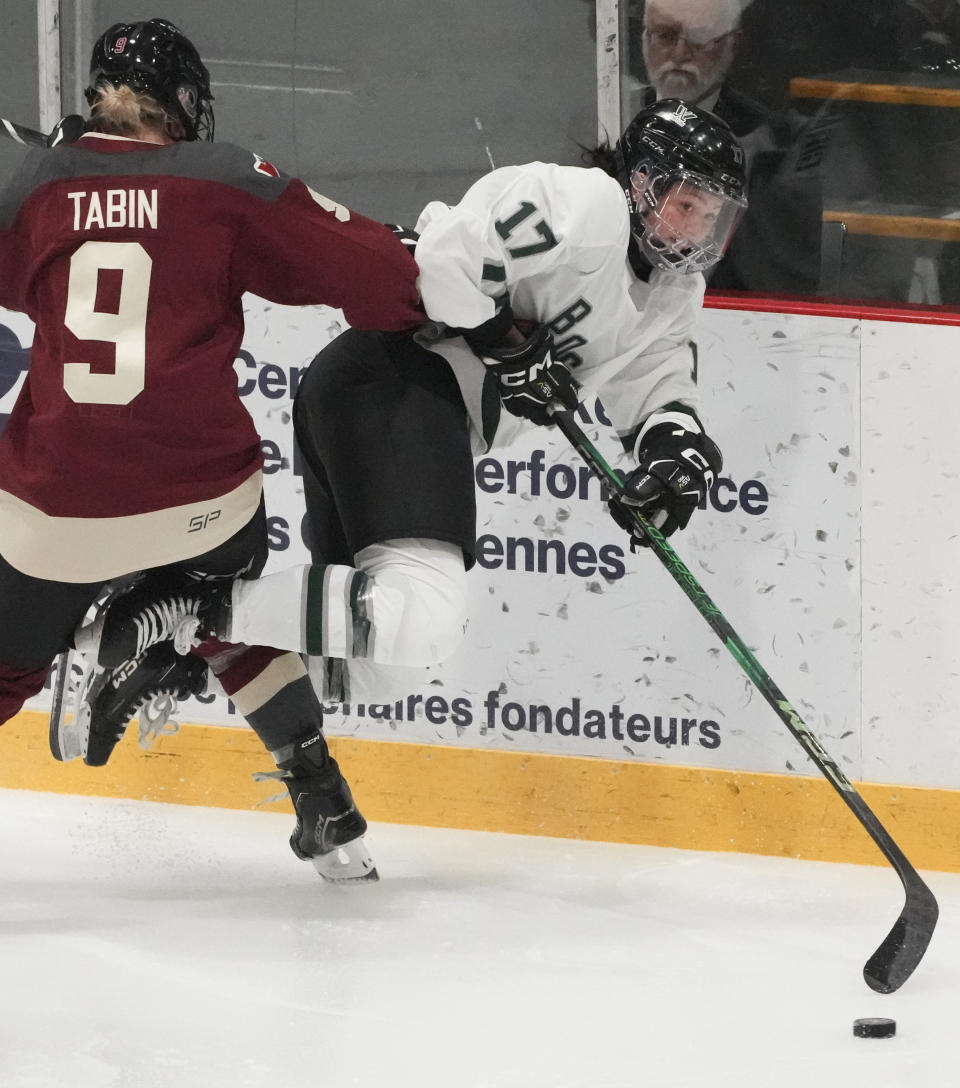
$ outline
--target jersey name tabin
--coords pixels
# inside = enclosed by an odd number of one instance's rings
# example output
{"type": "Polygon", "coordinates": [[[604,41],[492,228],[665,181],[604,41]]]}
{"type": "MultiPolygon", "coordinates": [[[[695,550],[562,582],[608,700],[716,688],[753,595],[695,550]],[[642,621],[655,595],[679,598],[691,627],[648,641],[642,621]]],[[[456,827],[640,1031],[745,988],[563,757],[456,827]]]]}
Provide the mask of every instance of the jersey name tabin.
{"type": "Polygon", "coordinates": [[[157,229],[158,222],[157,205],[157,189],[148,190],[136,189],[108,189],[104,192],[67,192],[67,197],[73,204],[73,230],[82,230],[116,228],[157,229]]]}

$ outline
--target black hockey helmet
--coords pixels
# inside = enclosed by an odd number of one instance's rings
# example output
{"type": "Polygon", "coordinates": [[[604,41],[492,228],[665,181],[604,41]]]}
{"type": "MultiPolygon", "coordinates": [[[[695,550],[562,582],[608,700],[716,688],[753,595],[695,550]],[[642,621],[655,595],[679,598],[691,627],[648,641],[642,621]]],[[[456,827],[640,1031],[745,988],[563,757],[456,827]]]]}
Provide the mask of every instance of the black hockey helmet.
{"type": "Polygon", "coordinates": [[[96,41],[91,58],[90,84],[85,91],[86,100],[91,106],[96,97],[98,84],[126,85],[136,92],[147,94],[183,126],[186,140],[213,139],[214,122],[209,74],[194,46],[179,29],[167,20],[156,18],[147,21],[114,24],[96,41]]]}
{"type": "Polygon", "coordinates": [[[675,99],[663,99],[637,115],[614,146],[618,177],[624,188],[631,215],[632,228],[643,252],[654,266],[677,272],[703,272],[719,261],[746,206],[746,162],[743,149],[725,122],[710,112],[675,99]]]}

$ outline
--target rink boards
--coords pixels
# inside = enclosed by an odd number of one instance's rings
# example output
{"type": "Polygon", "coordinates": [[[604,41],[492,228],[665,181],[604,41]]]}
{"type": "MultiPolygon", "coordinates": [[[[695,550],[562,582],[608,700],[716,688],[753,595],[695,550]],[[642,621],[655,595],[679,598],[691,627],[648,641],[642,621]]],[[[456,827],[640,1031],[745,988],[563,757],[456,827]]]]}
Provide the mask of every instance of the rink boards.
{"type": "MultiPolygon", "coordinates": [[[[879,861],[860,830],[735,663],[652,555],[633,554],[601,505],[598,487],[555,433],[533,428],[476,461],[479,563],[471,575],[471,619],[465,642],[453,659],[397,704],[359,706],[332,726],[367,814],[372,818],[719,849],[879,861]]],[[[960,868],[960,855],[944,833],[960,786],[960,760],[951,741],[952,709],[958,701],[953,597],[958,537],[950,516],[960,467],[945,408],[957,395],[955,328],[835,316],[708,310],[696,338],[705,416],[724,453],[725,467],[704,508],[674,542],[682,558],[851,779],[881,784],[869,796],[927,856],[928,867],[960,868]]],[[[259,745],[223,698],[189,703],[179,735],[162,738],[146,757],[130,737],[107,771],[57,765],[43,755],[42,716],[26,713],[6,728],[0,785],[247,806],[268,795],[245,772],[264,768],[259,745]],[[28,738],[14,753],[13,730],[28,738]]],[[[301,469],[292,442],[289,406],[303,367],[343,325],[337,311],[287,309],[250,299],[245,344],[236,366],[241,394],[264,439],[272,570],[305,561],[301,469]]],[[[0,416],[9,411],[21,383],[32,327],[20,315],[0,315],[0,416]]],[[[580,422],[612,461],[620,456],[601,404],[589,395],[580,422]]]]}

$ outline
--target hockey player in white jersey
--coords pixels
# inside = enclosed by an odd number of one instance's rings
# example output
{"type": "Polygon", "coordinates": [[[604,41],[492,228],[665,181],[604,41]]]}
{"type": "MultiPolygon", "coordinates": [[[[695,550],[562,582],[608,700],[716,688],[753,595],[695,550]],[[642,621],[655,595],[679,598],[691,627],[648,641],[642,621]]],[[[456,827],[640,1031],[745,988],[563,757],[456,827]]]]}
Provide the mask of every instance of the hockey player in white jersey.
{"type": "MultiPolygon", "coordinates": [[[[542,423],[548,422],[548,395],[539,396],[537,369],[562,392],[568,380],[560,365],[567,367],[579,386],[579,397],[598,392],[624,444],[644,464],[650,444],[637,442],[669,414],[674,425],[702,437],[691,342],[705,287],[701,273],[720,259],[744,207],[742,150],[724,124],[705,112],[669,100],[638,116],[609,154],[602,149],[591,156],[608,171],[535,163],[498,169],[475,184],[455,208],[431,203],[419,217],[416,255],[421,272],[418,282],[427,315],[451,328],[465,329],[464,340],[479,351],[498,380],[505,407],[542,423]],[[516,331],[532,324],[535,331],[521,343],[516,331]],[[519,345],[513,349],[496,342],[500,336],[519,345]]],[[[477,368],[455,338],[429,345],[449,361],[460,381],[478,434],[481,418],[468,375],[477,368]]],[[[648,499],[665,512],[675,503],[667,490],[648,499]]],[[[676,511],[685,526],[691,510],[676,511]]]]}
{"type": "MultiPolygon", "coordinates": [[[[598,394],[636,466],[626,477],[624,501],[637,505],[667,535],[685,526],[723,462],[701,421],[692,338],[705,287],[702,274],[720,259],[744,208],[744,152],[725,124],[704,110],[666,99],[638,115],[614,145],[590,152],[591,168],[535,163],[494,170],[472,186],[457,205],[429,204],[410,237],[420,269],[419,287],[430,322],[416,334],[348,331],[317,355],[300,387],[293,417],[307,468],[305,481],[314,563],[225,589],[202,586],[192,597],[160,602],[122,597],[105,613],[93,639],[104,663],[125,659],[148,642],[178,636],[181,641],[211,636],[302,651],[321,661],[324,699],[389,702],[412,688],[405,668],[436,665],[456,649],[466,623],[466,573],[475,561],[475,506],[472,458],[504,434],[500,409],[538,425],[549,425],[552,411],[574,409],[584,394],[598,394]]],[[[620,524],[629,525],[613,503],[610,511],[620,524]]]]}

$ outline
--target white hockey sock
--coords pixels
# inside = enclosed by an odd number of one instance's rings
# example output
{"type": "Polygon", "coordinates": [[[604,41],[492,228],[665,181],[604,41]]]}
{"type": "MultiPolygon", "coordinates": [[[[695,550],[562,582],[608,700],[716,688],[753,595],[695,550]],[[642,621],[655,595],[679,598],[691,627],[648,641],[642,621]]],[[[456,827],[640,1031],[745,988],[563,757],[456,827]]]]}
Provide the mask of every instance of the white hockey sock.
{"type": "Polygon", "coordinates": [[[372,581],[362,572],[353,567],[332,564],[316,566],[306,565],[291,568],[253,580],[235,582],[232,592],[228,641],[269,646],[332,657],[368,656],[375,641],[381,639],[389,644],[403,611],[402,595],[386,587],[374,593],[372,581]],[[372,617],[375,608],[379,624],[374,635],[372,617]]]}
{"type": "Polygon", "coordinates": [[[304,621],[310,566],[304,565],[291,568],[253,580],[237,580],[232,588],[230,619],[224,638],[227,642],[266,646],[301,652],[305,651],[304,634],[304,621]]]}
{"type": "Polygon", "coordinates": [[[232,607],[227,640],[338,658],[365,658],[381,664],[418,667],[439,663],[451,654],[461,639],[466,617],[466,576],[460,547],[440,541],[408,539],[373,545],[356,555],[357,567],[337,565],[295,567],[254,580],[235,582],[232,593],[232,607]]]}

